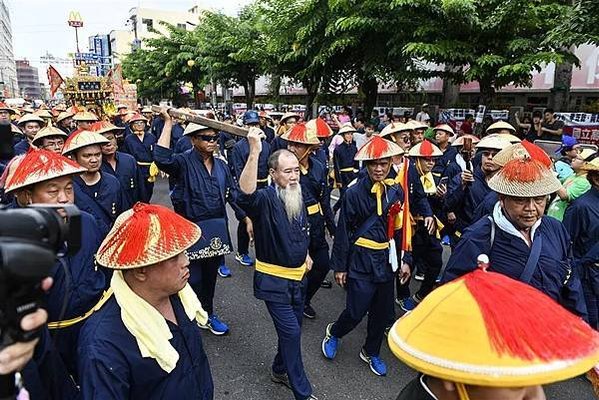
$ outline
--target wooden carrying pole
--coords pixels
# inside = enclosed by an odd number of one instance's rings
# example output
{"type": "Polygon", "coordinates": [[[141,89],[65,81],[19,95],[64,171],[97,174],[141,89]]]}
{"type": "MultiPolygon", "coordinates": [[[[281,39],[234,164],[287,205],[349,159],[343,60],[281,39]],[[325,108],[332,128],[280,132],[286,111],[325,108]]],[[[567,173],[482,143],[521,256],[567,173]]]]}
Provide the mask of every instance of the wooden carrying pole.
{"type": "MultiPolygon", "coordinates": [[[[168,112],[171,117],[206,126],[217,131],[223,131],[241,137],[247,137],[248,131],[247,129],[233,125],[194,114],[180,111],[175,109],[168,109],[168,112]]],[[[162,107],[153,105],[151,108],[153,112],[158,113],[162,112],[162,107]]]]}

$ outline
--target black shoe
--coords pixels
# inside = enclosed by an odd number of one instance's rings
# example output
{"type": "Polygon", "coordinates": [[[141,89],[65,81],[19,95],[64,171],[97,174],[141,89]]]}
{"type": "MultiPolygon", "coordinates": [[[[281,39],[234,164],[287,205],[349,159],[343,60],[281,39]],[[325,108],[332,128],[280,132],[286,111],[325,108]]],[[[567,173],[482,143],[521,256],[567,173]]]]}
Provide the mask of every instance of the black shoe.
{"type": "Polygon", "coordinates": [[[291,389],[291,386],[288,377],[289,376],[285,373],[280,374],[273,371],[271,371],[271,381],[275,383],[281,384],[287,387],[287,388],[291,389]]]}
{"type": "Polygon", "coordinates": [[[314,309],[310,306],[312,305],[306,304],[303,311],[304,318],[305,317],[309,319],[313,319],[316,317],[316,313],[314,309]]]}
{"type": "Polygon", "coordinates": [[[323,288],[329,289],[333,286],[331,281],[326,279],[324,280],[323,280],[320,286],[323,288]]]}

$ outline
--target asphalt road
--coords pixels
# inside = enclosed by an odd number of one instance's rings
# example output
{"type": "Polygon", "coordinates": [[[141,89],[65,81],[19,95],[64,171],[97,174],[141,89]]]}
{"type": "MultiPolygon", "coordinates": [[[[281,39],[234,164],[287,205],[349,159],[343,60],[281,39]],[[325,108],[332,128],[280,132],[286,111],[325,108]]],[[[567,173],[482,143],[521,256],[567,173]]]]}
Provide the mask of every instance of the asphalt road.
{"type": "MultiPolygon", "coordinates": [[[[215,304],[216,313],[232,328],[230,334],[219,338],[203,330],[204,346],[211,366],[215,387],[215,400],[293,399],[292,393],[285,387],[271,382],[269,373],[271,364],[276,351],[276,335],[273,324],[263,302],[254,298],[252,288],[253,268],[239,265],[231,255],[226,257],[227,265],[231,267],[233,276],[229,278],[219,278],[216,289],[215,304]]],[[[313,320],[304,319],[302,338],[303,360],[308,377],[314,388],[314,393],[319,399],[336,400],[348,399],[379,400],[395,399],[403,387],[417,374],[393,356],[385,343],[382,347],[381,356],[387,363],[388,373],[386,377],[375,376],[364,362],[359,359],[359,352],[365,338],[366,325],[364,321],[352,332],[343,338],[337,357],[332,361],[326,360],[321,353],[321,343],[326,325],[335,320],[344,307],[345,297],[342,289],[335,285],[332,289],[320,289],[312,302],[318,316],[313,320]]],[[[574,379],[545,387],[547,398],[559,400],[594,400],[590,384],[582,378],[574,379]]],[[[166,180],[157,180],[152,202],[171,206],[166,180]]],[[[237,222],[230,211],[230,232],[235,243],[237,222]]],[[[398,316],[402,311],[397,307],[398,316]]]]}

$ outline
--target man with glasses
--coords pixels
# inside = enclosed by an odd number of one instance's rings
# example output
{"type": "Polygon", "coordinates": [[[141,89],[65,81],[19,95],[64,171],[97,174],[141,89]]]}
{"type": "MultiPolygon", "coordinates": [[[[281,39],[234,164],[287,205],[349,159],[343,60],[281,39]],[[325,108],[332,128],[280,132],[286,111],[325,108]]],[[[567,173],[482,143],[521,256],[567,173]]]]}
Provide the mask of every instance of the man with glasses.
{"type": "Polygon", "coordinates": [[[488,184],[489,180],[498,172],[500,168],[497,164],[493,163],[493,156],[511,144],[507,140],[496,136],[489,136],[482,139],[476,146],[476,150],[482,154],[482,159],[480,165],[475,166],[473,172],[467,169],[454,177],[448,184],[447,193],[445,199],[445,208],[448,215],[448,221],[452,226],[452,230],[455,236],[452,241],[452,244],[458,241],[465,228],[476,222],[473,218],[476,207],[484,200],[486,196],[491,190],[488,184]]]}
{"type": "Polygon", "coordinates": [[[224,256],[232,252],[232,246],[228,229],[228,219],[226,209],[227,202],[235,209],[237,219],[242,219],[245,215],[234,203],[237,191],[237,186],[225,161],[213,156],[218,147],[219,133],[213,129],[199,124],[189,123],[183,135],[190,136],[193,148],[183,153],[174,153],[170,146],[172,118],[164,108],[160,114],[165,122],[160,138],[154,150],[154,157],[158,168],[171,176],[176,182],[172,194],[173,206],[176,212],[199,226],[202,231],[202,237],[187,251],[190,261],[190,284],[199,297],[202,305],[209,315],[208,322],[201,326],[216,335],[226,335],[229,331],[229,326],[218,318],[213,305],[218,270],[224,263],[224,256]]]}
{"type": "Polygon", "coordinates": [[[126,210],[132,207],[136,202],[141,201],[142,190],[144,183],[143,175],[137,166],[135,158],[129,154],[118,151],[117,140],[118,133],[125,129],[124,128],[116,126],[107,121],[93,123],[92,127],[93,131],[102,135],[108,140],[108,143],[103,144],[101,148],[102,154],[102,158],[101,171],[115,176],[120,182],[123,193],[123,209],[126,210]]]}
{"type": "Polygon", "coordinates": [[[49,125],[38,131],[33,139],[32,144],[37,147],[45,149],[61,155],[65,140],[69,136],[61,130],[53,126],[49,122],[49,125]]]}
{"type": "Polygon", "coordinates": [[[512,159],[496,174],[488,182],[488,186],[499,194],[499,200],[496,204],[491,215],[476,222],[466,230],[449,259],[441,281],[448,282],[477,268],[477,260],[480,254],[488,255],[490,262],[489,270],[500,273],[533,286],[552,298],[577,315],[586,317],[587,312],[578,271],[570,266],[571,248],[570,238],[564,226],[554,218],[543,216],[549,195],[559,190],[562,186],[549,167],[534,158],[512,159]]]}
{"type": "Polygon", "coordinates": [[[153,152],[157,139],[152,133],[146,131],[147,119],[140,114],[135,114],[128,121],[130,128],[133,134],[126,135],[123,145],[121,149],[122,151],[131,155],[135,158],[139,169],[143,177],[143,184],[141,195],[141,201],[149,203],[153,193],[154,181],[158,170],[151,168],[154,160],[153,152]]]}

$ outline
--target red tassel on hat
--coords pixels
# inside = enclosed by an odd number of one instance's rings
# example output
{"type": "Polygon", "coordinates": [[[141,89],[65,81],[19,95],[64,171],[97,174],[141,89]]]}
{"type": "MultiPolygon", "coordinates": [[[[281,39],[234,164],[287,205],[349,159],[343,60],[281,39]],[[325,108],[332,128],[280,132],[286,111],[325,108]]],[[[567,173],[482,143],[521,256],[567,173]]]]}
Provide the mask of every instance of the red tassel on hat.
{"type": "Polygon", "coordinates": [[[421,156],[427,157],[431,157],[432,156],[434,151],[431,143],[427,140],[423,140],[421,143],[420,150],[421,156]]]}
{"type": "Polygon", "coordinates": [[[527,158],[525,159],[516,159],[507,163],[502,170],[501,173],[508,181],[517,182],[533,182],[541,178],[547,169],[543,163],[534,159],[527,158]]]}
{"type": "Polygon", "coordinates": [[[117,231],[111,231],[103,245],[97,252],[102,253],[107,249],[114,248],[118,249],[114,254],[117,260],[110,260],[119,265],[134,264],[141,259],[148,260],[148,265],[152,264],[152,257],[156,258],[156,262],[165,255],[175,256],[173,249],[181,248],[181,243],[194,236],[197,226],[163,206],[138,202],[133,207],[133,213],[120,225],[115,227],[117,231]]]}
{"type": "Polygon", "coordinates": [[[526,140],[522,140],[521,144],[526,150],[531,158],[540,162],[548,168],[551,168],[552,162],[550,158],[544,150],[538,146],[526,140]]]}
{"type": "Polygon", "coordinates": [[[63,156],[44,149],[36,149],[31,147],[19,163],[14,172],[7,180],[6,186],[17,186],[23,184],[31,174],[42,176],[49,175],[53,173],[60,174],[66,167],[70,166],[78,169],[81,168],[79,164],[63,156]]]}
{"type": "Polygon", "coordinates": [[[389,142],[379,136],[375,136],[363,146],[367,146],[367,152],[368,156],[374,159],[384,158],[382,157],[387,151],[389,142]]]}
{"type": "Polygon", "coordinates": [[[305,141],[307,128],[305,123],[298,123],[293,127],[289,133],[289,135],[288,140],[301,142],[305,141]]]}
{"type": "Polygon", "coordinates": [[[543,293],[528,285],[500,274],[477,269],[462,278],[471,294],[476,301],[483,317],[492,347],[501,355],[506,354],[526,360],[538,359],[548,362],[554,360],[574,360],[591,354],[598,346],[599,336],[589,325],[563,308],[543,293]],[[552,329],[545,328],[552,325],[552,329]]]}

